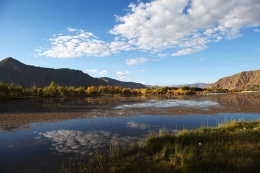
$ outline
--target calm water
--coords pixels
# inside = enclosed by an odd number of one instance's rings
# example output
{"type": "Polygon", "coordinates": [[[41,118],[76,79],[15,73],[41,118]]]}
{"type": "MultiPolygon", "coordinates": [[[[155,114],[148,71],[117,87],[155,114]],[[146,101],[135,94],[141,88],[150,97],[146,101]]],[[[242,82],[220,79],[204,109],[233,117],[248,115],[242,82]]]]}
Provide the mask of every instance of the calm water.
{"type": "MultiPolygon", "coordinates": [[[[260,114],[252,112],[246,113],[221,113],[210,115],[201,115],[195,114],[167,116],[163,115],[141,115],[127,116],[123,114],[119,116],[115,117],[110,116],[106,117],[100,117],[66,120],[53,123],[35,123],[29,124],[29,128],[17,129],[14,131],[6,131],[1,128],[0,135],[0,172],[57,172],[60,168],[62,163],[66,163],[73,158],[77,158],[86,159],[86,156],[92,155],[96,150],[105,151],[109,145],[121,145],[125,146],[135,142],[141,141],[147,136],[150,131],[157,131],[161,128],[166,128],[171,132],[175,132],[182,129],[195,129],[204,126],[214,126],[219,123],[231,120],[252,120],[260,118],[260,114]]],[[[194,107],[204,109],[221,106],[223,105],[215,99],[202,99],[184,100],[178,99],[156,100],[149,100],[138,103],[114,105],[111,109],[120,111],[122,109],[143,108],[148,109],[152,107],[165,108],[178,106],[187,107],[194,107]]],[[[232,103],[238,99],[233,99],[232,103]]],[[[254,103],[249,104],[254,106],[254,103]]],[[[256,100],[259,100],[257,96],[256,100]]]]}

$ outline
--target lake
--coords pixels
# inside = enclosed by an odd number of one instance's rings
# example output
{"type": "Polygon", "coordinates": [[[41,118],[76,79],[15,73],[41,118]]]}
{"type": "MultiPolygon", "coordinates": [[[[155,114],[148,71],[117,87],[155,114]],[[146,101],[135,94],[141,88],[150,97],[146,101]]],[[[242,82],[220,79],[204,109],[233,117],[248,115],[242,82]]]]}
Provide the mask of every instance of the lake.
{"type": "Polygon", "coordinates": [[[215,126],[220,123],[224,123],[231,120],[255,120],[260,118],[260,93],[242,93],[240,94],[221,94],[197,96],[184,96],[168,98],[162,97],[122,97],[116,96],[80,98],[75,99],[49,99],[17,100],[0,103],[0,172],[56,172],[60,170],[62,163],[66,164],[73,159],[85,160],[97,151],[104,152],[111,146],[127,146],[137,142],[142,142],[150,132],[157,132],[164,127],[171,134],[183,129],[196,129],[202,126],[215,126]]]}

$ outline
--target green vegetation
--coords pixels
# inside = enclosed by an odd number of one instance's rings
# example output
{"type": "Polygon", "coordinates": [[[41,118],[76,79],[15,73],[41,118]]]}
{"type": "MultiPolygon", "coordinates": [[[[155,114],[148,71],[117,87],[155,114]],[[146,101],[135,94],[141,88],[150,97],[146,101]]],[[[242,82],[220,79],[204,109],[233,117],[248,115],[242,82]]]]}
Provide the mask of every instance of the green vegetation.
{"type": "Polygon", "coordinates": [[[23,92],[23,88],[21,86],[11,83],[12,84],[8,84],[0,82],[0,100],[9,99],[19,98],[21,97],[23,92]]]}
{"type": "Polygon", "coordinates": [[[260,161],[260,120],[247,122],[239,121],[232,121],[212,128],[206,127],[202,127],[196,130],[183,130],[175,134],[169,134],[164,128],[158,134],[151,133],[144,144],[135,144],[127,149],[111,147],[108,154],[97,154],[90,158],[87,163],[82,163],[75,161],[70,163],[70,165],[63,165],[61,171],[63,173],[98,173],[137,172],[143,173],[144,172],[156,173],[160,172],[164,173],[171,172],[195,173],[200,172],[211,172],[215,173],[224,172],[234,172],[238,173],[251,172],[249,173],[259,172],[260,168],[259,159],[260,161]]]}
{"type": "Polygon", "coordinates": [[[43,88],[39,88],[35,86],[31,88],[22,88],[21,86],[14,84],[9,84],[0,82],[0,100],[14,99],[23,98],[38,98],[45,97],[49,98],[56,97],[74,97],[85,96],[108,95],[133,95],[131,96],[138,95],[165,95],[169,96],[180,95],[189,95],[205,93],[212,92],[227,92],[227,90],[217,89],[205,89],[189,87],[185,86],[181,87],[161,87],[153,88],[135,89],[125,88],[117,86],[97,86],[99,87],[94,86],[86,87],[82,86],[78,87],[68,86],[60,86],[52,82],[47,86],[43,88]]]}

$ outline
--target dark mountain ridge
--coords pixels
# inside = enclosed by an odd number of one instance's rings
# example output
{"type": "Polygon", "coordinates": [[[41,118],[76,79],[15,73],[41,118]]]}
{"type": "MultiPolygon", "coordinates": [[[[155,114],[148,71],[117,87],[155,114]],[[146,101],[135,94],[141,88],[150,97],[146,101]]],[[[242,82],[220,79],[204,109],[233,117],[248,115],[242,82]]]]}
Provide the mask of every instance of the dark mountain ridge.
{"type": "Polygon", "coordinates": [[[115,86],[120,86],[126,88],[132,88],[130,89],[137,88],[147,88],[146,86],[140,83],[130,82],[124,82],[110,78],[106,77],[103,77],[99,79],[106,82],[110,85],[115,86]]]}
{"type": "Polygon", "coordinates": [[[0,62],[0,81],[7,83],[13,83],[18,84],[24,87],[29,88],[33,86],[44,87],[48,85],[53,81],[57,84],[63,86],[73,86],[77,87],[82,86],[91,86],[108,85],[106,83],[90,76],[78,70],[64,69],[55,69],[49,68],[37,67],[30,65],[26,65],[13,58],[7,58],[0,62]]]}
{"type": "Polygon", "coordinates": [[[82,86],[88,87],[89,86],[98,86],[102,85],[106,86],[111,84],[105,81],[101,80],[97,78],[94,78],[87,74],[79,70],[75,70],[66,68],[58,69],[39,67],[24,64],[17,60],[10,57],[0,61],[0,81],[6,83],[13,83],[23,86],[21,87],[29,88],[33,86],[42,87],[48,86],[52,81],[59,85],[64,86],[73,86],[77,87],[82,86]]]}

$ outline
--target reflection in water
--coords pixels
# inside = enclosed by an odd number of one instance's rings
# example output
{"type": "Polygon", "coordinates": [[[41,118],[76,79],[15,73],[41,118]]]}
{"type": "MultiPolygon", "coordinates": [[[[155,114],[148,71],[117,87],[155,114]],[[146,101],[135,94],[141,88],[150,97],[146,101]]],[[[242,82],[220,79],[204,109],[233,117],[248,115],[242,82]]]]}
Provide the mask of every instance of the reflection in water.
{"type": "Polygon", "coordinates": [[[72,99],[64,99],[62,100],[54,99],[46,101],[48,99],[16,100],[9,101],[0,104],[0,129],[7,131],[14,131],[22,127],[30,127],[26,124],[42,122],[54,122],[83,117],[97,117],[126,115],[130,116],[135,115],[175,115],[180,113],[183,114],[189,114],[193,113],[200,114],[209,114],[229,112],[252,113],[260,113],[260,93],[245,93],[241,94],[223,94],[213,95],[191,96],[184,96],[172,99],[148,97],[115,97],[111,96],[103,97],[95,97],[72,99]],[[199,108],[199,112],[191,109],[195,109],[199,108]],[[180,108],[183,110],[173,110],[180,108]],[[134,108],[141,108],[137,110],[134,108]]]}
{"type": "Polygon", "coordinates": [[[54,123],[38,124],[34,124],[31,129],[27,129],[19,131],[1,134],[0,151],[0,172],[57,172],[60,168],[62,161],[67,161],[72,157],[78,157],[83,160],[90,155],[98,151],[104,151],[111,145],[115,146],[119,145],[123,146],[127,146],[135,142],[143,141],[149,132],[157,132],[162,128],[166,128],[168,132],[176,132],[183,129],[195,129],[204,126],[214,126],[219,123],[231,120],[251,120],[260,118],[260,114],[228,113],[223,114],[207,115],[199,115],[171,116],[161,116],[163,115],[153,116],[149,115],[110,117],[90,119],[84,119],[68,120],[54,123]],[[20,167],[27,167],[27,171],[19,170],[20,167]]]}
{"type": "Polygon", "coordinates": [[[137,137],[125,136],[120,136],[122,135],[112,133],[112,132],[100,130],[83,132],[84,131],[70,130],[52,130],[54,131],[49,131],[45,133],[39,134],[51,140],[52,144],[51,150],[56,151],[60,153],[75,153],[85,155],[89,155],[93,154],[93,152],[104,147],[106,147],[109,145],[117,146],[118,145],[122,146],[126,146],[134,142],[136,142],[141,139],[137,137]]]}
{"type": "Polygon", "coordinates": [[[116,108],[114,109],[129,108],[143,108],[150,107],[163,108],[176,107],[180,106],[189,107],[198,107],[203,108],[213,106],[218,106],[220,105],[216,102],[212,101],[205,100],[207,101],[188,100],[184,100],[170,99],[168,100],[164,100],[160,101],[156,100],[150,100],[144,103],[132,104],[128,104],[114,107],[116,108]]]}
{"type": "Polygon", "coordinates": [[[130,121],[131,122],[127,122],[127,127],[131,128],[142,129],[146,129],[150,127],[149,125],[142,123],[141,123],[130,121]]]}
{"type": "Polygon", "coordinates": [[[180,98],[180,99],[157,100],[149,98],[145,101],[140,98],[136,99],[115,97],[85,99],[64,100],[63,102],[55,102],[47,103],[30,101],[26,102],[17,100],[0,104],[0,129],[0,149],[0,172],[56,172],[60,169],[61,161],[70,158],[73,153],[80,155],[89,155],[99,149],[104,150],[110,145],[121,145],[125,146],[138,141],[143,140],[149,131],[157,131],[163,127],[172,132],[175,132],[184,128],[189,129],[194,129],[204,126],[214,126],[221,122],[225,122],[229,120],[254,120],[260,118],[260,94],[223,94],[221,95],[212,95],[180,98]],[[27,125],[31,128],[21,129],[18,128],[27,125]],[[194,108],[200,108],[199,111],[194,108]],[[139,110],[134,108],[142,108],[139,110]]]}
{"type": "Polygon", "coordinates": [[[260,104],[260,94],[258,93],[254,93],[248,94],[244,93],[242,94],[226,94],[214,96],[208,97],[211,99],[218,102],[220,105],[233,106],[240,106],[253,107],[257,106],[258,108],[260,104]]]}

